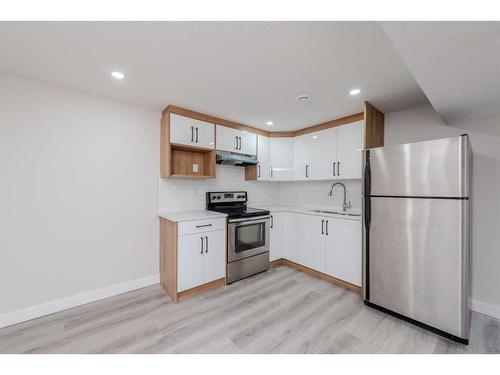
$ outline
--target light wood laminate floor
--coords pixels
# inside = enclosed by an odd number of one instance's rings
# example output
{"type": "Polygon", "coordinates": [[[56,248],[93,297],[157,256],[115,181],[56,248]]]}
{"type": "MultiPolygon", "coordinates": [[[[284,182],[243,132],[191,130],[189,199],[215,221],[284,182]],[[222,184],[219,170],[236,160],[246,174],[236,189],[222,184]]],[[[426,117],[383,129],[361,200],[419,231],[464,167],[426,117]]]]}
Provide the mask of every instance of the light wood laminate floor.
{"type": "Polygon", "coordinates": [[[6,353],[500,353],[500,321],[475,313],[472,318],[470,346],[457,344],[365,306],[359,296],[344,289],[284,266],[279,266],[269,271],[227,286],[211,290],[203,294],[186,299],[177,304],[171,302],[159,285],[152,286],[12,326],[0,329],[0,353],[6,353]]]}

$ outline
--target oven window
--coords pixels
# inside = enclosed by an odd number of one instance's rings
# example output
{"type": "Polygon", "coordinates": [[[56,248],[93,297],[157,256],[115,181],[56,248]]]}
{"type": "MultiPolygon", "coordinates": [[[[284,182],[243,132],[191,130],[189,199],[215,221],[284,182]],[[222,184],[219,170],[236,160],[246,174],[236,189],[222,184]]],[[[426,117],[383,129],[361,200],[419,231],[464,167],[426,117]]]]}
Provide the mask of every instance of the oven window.
{"type": "Polygon", "coordinates": [[[257,223],[253,224],[249,224],[237,226],[235,229],[235,247],[234,251],[237,253],[248,250],[265,246],[265,223],[257,223]]]}

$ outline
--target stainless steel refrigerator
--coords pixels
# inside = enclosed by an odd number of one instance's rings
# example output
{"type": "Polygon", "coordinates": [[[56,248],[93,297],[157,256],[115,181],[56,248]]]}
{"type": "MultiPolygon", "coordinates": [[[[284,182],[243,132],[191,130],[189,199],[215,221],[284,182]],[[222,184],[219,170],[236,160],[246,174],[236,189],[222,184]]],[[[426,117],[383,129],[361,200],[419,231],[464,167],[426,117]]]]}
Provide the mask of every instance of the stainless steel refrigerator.
{"type": "Polygon", "coordinates": [[[369,149],[364,151],[363,234],[363,295],[365,304],[391,314],[458,342],[468,343],[470,314],[469,309],[471,226],[471,196],[472,154],[467,134],[457,137],[369,149]]]}

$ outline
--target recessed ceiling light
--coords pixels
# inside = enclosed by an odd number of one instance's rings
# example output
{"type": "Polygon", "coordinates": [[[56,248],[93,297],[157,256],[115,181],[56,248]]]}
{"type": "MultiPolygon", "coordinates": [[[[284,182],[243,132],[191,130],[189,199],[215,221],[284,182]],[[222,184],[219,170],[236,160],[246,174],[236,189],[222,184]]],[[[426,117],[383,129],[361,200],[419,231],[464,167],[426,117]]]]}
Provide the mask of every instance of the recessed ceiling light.
{"type": "Polygon", "coordinates": [[[296,99],[296,101],[300,103],[304,103],[309,102],[311,98],[310,97],[310,96],[306,94],[301,94],[303,95],[299,95],[296,99]]]}
{"type": "Polygon", "coordinates": [[[360,89],[353,89],[349,91],[350,95],[355,96],[353,95],[358,95],[361,91],[360,89]]]}
{"type": "Polygon", "coordinates": [[[267,120],[266,125],[270,126],[274,125],[274,122],[272,121],[268,121],[267,120]]]}
{"type": "Polygon", "coordinates": [[[121,80],[125,78],[125,75],[122,73],[117,71],[113,71],[112,73],[111,71],[111,76],[117,79],[121,80]]]}
{"type": "Polygon", "coordinates": [[[318,139],[318,137],[319,136],[315,135],[311,137],[314,139],[318,139]]]}

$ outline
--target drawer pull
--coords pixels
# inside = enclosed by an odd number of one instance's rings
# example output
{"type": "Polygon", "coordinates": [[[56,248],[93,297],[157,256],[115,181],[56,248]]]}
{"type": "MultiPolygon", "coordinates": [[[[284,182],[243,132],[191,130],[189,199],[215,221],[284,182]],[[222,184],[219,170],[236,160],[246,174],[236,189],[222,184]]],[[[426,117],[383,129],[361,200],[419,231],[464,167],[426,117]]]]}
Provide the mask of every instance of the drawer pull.
{"type": "Polygon", "coordinates": [[[197,228],[209,227],[213,225],[211,224],[205,224],[203,225],[196,225],[196,229],[197,228]]]}

